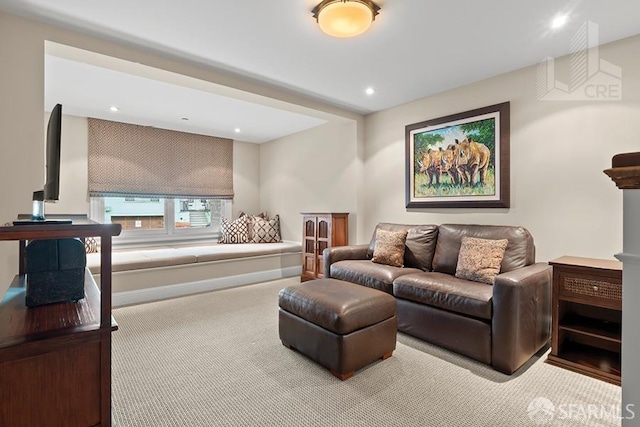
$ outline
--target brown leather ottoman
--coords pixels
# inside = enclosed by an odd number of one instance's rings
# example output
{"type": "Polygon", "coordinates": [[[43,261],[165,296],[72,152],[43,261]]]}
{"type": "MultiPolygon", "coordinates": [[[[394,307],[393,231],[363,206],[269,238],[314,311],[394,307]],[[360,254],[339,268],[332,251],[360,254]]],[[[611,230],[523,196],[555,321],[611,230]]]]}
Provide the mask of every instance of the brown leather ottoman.
{"type": "Polygon", "coordinates": [[[391,356],[396,346],[396,330],[395,299],[387,293],[359,285],[333,279],[319,279],[290,286],[281,290],[279,296],[279,335],[282,342],[286,347],[295,349],[329,369],[333,375],[342,380],[349,378],[359,369],[380,358],[385,359],[391,356]]]}

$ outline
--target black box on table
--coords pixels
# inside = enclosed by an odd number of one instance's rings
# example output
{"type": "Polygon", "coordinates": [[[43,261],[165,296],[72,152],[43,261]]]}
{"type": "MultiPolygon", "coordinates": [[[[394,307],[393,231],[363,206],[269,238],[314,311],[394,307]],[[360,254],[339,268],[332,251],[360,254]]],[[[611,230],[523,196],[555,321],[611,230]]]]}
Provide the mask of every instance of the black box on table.
{"type": "Polygon", "coordinates": [[[76,301],[84,298],[84,282],[86,262],[86,256],[84,244],[80,239],[68,239],[46,240],[36,240],[30,241],[26,248],[26,271],[27,277],[26,300],[26,306],[31,307],[60,302],[76,301]]]}

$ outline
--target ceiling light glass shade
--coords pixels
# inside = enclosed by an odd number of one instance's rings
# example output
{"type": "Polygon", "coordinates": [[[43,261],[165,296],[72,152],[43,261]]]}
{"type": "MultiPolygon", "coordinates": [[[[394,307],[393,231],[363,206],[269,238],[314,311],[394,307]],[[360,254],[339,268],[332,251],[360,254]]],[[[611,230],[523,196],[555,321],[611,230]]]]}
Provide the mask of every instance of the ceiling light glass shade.
{"type": "Polygon", "coordinates": [[[380,8],[370,0],[324,0],[314,8],[312,12],[322,30],[329,35],[336,37],[352,37],[361,34],[367,30],[371,25],[380,8]]]}

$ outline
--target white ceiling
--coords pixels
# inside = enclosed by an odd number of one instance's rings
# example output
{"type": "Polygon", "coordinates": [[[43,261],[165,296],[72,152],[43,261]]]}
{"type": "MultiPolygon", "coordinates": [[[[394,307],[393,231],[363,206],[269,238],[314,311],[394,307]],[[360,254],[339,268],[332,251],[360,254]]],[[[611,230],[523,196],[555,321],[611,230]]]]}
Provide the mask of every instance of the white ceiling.
{"type": "Polygon", "coordinates": [[[57,103],[63,104],[63,114],[91,117],[121,122],[241,140],[247,142],[262,143],[323,124],[326,120],[266,106],[152,78],[145,77],[51,55],[45,55],[45,109],[49,110],[57,103]],[[110,106],[119,107],[117,112],[110,111],[110,106]]]}
{"type": "MultiPolygon", "coordinates": [[[[320,0],[243,0],[239,1],[201,0],[111,0],[104,2],[81,0],[0,0],[0,9],[57,23],[73,29],[190,60],[363,114],[381,110],[468,83],[537,63],[547,56],[557,57],[571,51],[571,39],[586,20],[598,23],[600,44],[640,33],[640,0],[539,0],[535,1],[487,0],[428,1],[424,0],[378,0],[381,10],[369,32],[352,39],[331,38],[320,31],[310,12],[320,0]],[[568,14],[570,20],[562,29],[550,30],[550,21],[559,14],[568,14]],[[373,96],[367,96],[364,91],[369,85],[377,90],[373,96]]],[[[123,86],[133,89],[140,81],[123,86]]],[[[283,124],[286,120],[270,120],[283,124]]]]}

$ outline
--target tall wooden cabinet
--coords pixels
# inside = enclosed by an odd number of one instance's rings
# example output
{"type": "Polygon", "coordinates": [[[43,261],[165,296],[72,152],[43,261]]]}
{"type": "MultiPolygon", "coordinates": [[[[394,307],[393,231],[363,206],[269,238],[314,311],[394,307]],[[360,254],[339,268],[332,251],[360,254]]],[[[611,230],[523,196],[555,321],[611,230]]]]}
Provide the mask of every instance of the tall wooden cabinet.
{"type": "Polygon", "coordinates": [[[19,241],[19,271],[0,304],[0,426],[19,426],[23,427],[56,426],[72,427],[111,426],[111,333],[118,328],[111,314],[111,238],[121,232],[120,224],[98,224],[82,216],[64,215],[73,220],[73,224],[0,226],[0,241],[19,241]],[[99,289],[87,268],[85,275],[85,298],[75,303],[59,303],[27,308],[25,304],[25,243],[30,240],[96,237],[101,238],[101,284],[99,289]]]}
{"type": "Polygon", "coordinates": [[[324,249],[335,246],[343,246],[348,245],[348,213],[302,213],[303,217],[302,265],[302,270],[301,281],[323,278],[323,253],[324,249]]]}
{"type": "Polygon", "coordinates": [[[550,262],[553,267],[552,350],[548,358],[548,363],[619,385],[621,381],[622,265],[619,261],[563,256],[550,262]]]}

